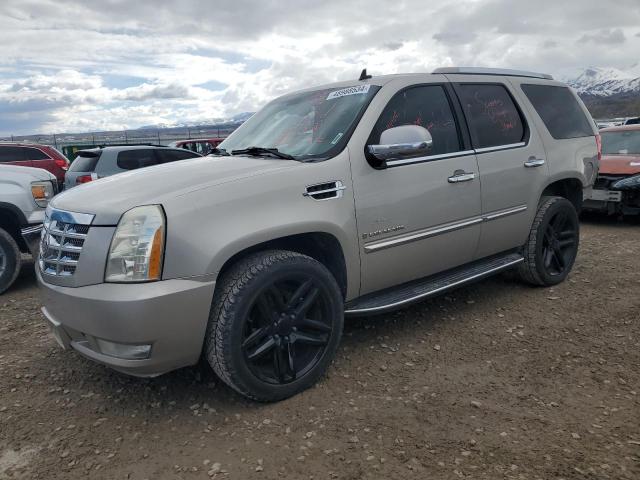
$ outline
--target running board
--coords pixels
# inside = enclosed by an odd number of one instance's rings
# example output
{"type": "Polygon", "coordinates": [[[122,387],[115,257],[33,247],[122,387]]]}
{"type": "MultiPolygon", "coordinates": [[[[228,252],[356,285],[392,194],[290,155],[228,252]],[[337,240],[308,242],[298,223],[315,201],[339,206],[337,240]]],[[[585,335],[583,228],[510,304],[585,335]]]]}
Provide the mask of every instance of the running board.
{"type": "Polygon", "coordinates": [[[351,301],[345,305],[345,314],[354,316],[379,314],[394,309],[404,307],[414,302],[425,299],[461,285],[478,280],[515,266],[525,260],[519,253],[510,253],[491,257],[462,266],[449,271],[413,281],[362,296],[351,301]]]}

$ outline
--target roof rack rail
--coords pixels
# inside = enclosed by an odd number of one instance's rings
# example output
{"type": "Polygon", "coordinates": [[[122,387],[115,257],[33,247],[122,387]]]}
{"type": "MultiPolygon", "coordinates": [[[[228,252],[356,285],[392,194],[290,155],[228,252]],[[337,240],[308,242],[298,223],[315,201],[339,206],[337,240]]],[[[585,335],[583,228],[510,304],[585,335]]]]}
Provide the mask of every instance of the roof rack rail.
{"type": "Polygon", "coordinates": [[[435,74],[463,74],[486,75],[494,75],[513,76],[537,78],[553,80],[552,76],[548,74],[517,70],[496,68],[472,67],[444,67],[435,69],[432,73],[435,74]]]}

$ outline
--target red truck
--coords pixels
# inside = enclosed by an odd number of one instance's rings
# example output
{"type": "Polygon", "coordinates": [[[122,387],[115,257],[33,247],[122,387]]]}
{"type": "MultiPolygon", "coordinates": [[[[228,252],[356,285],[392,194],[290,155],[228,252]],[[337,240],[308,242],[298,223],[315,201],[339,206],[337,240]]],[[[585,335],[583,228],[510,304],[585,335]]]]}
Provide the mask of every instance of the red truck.
{"type": "Polygon", "coordinates": [[[0,142],[0,164],[4,164],[40,168],[48,171],[56,177],[59,185],[64,183],[65,174],[69,166],[69,161],[65,156],[52,146],[42,145],[33,143],[11,142],[0,142]]]}

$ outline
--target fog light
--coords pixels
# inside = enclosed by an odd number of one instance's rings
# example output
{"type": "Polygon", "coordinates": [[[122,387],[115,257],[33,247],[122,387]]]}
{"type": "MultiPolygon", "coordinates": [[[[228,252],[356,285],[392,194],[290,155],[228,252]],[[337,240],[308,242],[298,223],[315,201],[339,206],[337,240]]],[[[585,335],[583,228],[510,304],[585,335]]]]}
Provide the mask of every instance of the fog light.
{"type": "Polygon", "coordinates": [[[151,344],[136,345],[116,343],[100,339],[96,339],[97,344],[101,352],[106,355],[118,358],[136,360],[149,358],[151,350],[151,344]]]}

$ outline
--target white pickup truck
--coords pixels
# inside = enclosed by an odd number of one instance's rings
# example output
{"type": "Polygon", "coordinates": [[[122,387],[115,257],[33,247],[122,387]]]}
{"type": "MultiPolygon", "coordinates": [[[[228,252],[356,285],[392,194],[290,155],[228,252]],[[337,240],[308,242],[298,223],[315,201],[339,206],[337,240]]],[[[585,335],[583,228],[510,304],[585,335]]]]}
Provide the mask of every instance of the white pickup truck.
{"type": "Polygon", "coordinates": [[[43,169],[8,165],[0,165],[0,295],[9,288],[20,273],[22,253],[36,251],[34,244],[39,237],[39,232],[43,222],[45,210],[50,199],[54,196],[58,189],[57,182],[55,176],[43,169]]]}

